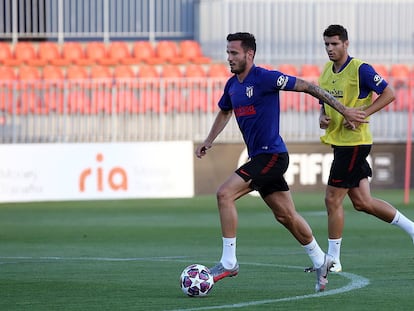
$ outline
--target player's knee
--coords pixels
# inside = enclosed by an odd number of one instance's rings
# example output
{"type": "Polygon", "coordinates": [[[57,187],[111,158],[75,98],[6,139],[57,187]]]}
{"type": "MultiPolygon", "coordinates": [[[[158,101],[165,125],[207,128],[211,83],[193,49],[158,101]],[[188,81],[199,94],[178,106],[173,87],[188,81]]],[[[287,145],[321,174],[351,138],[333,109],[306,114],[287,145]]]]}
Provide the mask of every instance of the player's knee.
{"type": "Polygon", "coordinates": [[[216,197],[218,202],[223,202],[229,200],[231,200],[231,195],[230,191],[228,191],[225,187],[221,187],[217,190],[216,195],[216,197]]]}

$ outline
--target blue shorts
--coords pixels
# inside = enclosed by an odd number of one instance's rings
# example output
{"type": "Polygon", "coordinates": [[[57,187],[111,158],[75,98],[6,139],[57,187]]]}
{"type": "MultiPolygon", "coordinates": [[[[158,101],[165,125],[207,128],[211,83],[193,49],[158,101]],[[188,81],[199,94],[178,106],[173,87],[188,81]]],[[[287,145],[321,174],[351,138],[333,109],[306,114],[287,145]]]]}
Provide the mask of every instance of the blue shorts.
{"type": "Polygon", "coordinates": [[[239,176],[243,178],[246,182],[251,181],[249,187],[254,190],[257,190],[263,198],[274,192],[281,191],[288,191],[289,188],[283,176],[287,169],[289,164],[289,156],[287,152],[283,153],[275,154],[261,154],[253,158],[235,171],[239,176]]]}

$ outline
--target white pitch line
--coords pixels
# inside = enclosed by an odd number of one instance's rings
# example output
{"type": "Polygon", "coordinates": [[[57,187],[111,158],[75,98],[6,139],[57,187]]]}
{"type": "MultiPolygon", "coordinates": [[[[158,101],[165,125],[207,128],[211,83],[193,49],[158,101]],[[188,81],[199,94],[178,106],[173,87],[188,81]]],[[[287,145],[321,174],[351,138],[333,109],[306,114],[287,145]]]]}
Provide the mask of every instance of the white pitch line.
{"type": "MultiPolygon", "coordinates": [[[[188,311],[211,310],[235,308],[240,308],[259,305],[269,304],[273,304],[281,302],[286,302],[339,294],[366,287],[370,283],[368,279],[352,273],[341,272],[337,274],[350,280],[350,283],[340,288],[329,290],[319,293],[297,296],[293,296],[275,299],[271,299],[254,301],[243,302],[235,304],[230,304],[192,308],[168,310],[171,311],[188,311]]],[[[39,260],[62,261],[106,261],[110,262],[141,261],[183,261],[184,257],[188,262],[188,257],[181,256],[149,257],[113,258],[109,257],[70,257],[48,256],[38,257],[26,256],[6,257],[0,256],[0,259],[13,260],[39,260]]],[[[303,269],[303,267],[283,265],[248,262],[242,262],[243,265],[265,266],[286,268],[293,269],[303,269]]],[[[15,262],[9,262],[9,264],[20,263],[17,261],[15,262]]]]}
{"type": "MultiPolygon", "coordinates": [[[[318,297],[327,296],[344,293],[347,292],[365,287],[370,283],[368,279],[358,275],[350,273],[342,272],[337,274],[346,278],[350,280],[350,283],[340,288],[329,290],[323,292],[305,295],[280,298],[276,299],[272,299],[253,301],[243,302],[235,304],[231,304],[212,306],[200,307],[194,308],[180,309],[168,310],[171,311],[188,311],[211,310],[223,309],[236,308],[241,308],[259,305],[269,304],[273,304],[281,302],[287,302],[300,300],[318,297]]],[[[303,269],[303,267],[280,265],[272,264],[250,263],[245,263],[244,261],[243,265],[267,266],[297,269],[303,269]]]]}

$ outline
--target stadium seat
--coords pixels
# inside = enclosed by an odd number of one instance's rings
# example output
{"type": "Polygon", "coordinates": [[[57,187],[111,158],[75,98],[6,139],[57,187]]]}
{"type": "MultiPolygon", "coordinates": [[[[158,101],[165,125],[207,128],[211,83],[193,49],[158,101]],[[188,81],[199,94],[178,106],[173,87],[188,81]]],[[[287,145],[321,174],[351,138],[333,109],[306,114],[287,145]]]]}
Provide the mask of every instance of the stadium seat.
{"type": "Polygon", "coordinates": [[[59,88],[63,87],[64,83],[65,76],[63,71],[61,67],[60,66],[46,65],[42,70],[42,76],[44,81],[44,85],[46,88],[53,87],[59,87],[59,88]]]}
{"type": "Polygon", "coordinates": [[[160,77],[160,73],[158,72],[156,67],[152,65],[141,65],[143,66],[139,66],[138,73],[138,77],[141,78],[158,78],[160,77]]]}
{"type": "Polygon", "coordinates": [[[91,83],[96,86],[101,86],[108,87],[112,86],[113,78],[113,74],[110,68],[106,66],[97,65],[90,67],[90,73],[91,83]]]}
{"type": "Polygon", "coordinates": [[[18,89],[28,89],[41,88],[42,83],[41,79],[41,75],[39,70],[37,67],[23,65],[23,66],[19,67],[18,70],[18,80],[19,82],[17,86],[18,89]]]}
{"type": "Polygon", "coordinates": [[[66,78],[69,83],[69,87],[71,87],[75,85],[79,87],[90,87],[89,73],[85,67],[83,66],[77,65],[73,65],[66,68],[66,78]]]}
{"type": "Polygon", "coordinates": [[[125,58],[121,60],[121,63],[126,65],[135,64],[146,63],[152,65],[161,64],[162,60],[156,56],[155,50],[150,41],[138,41],[133,44],[132,51],[132,56],[129,58],[125,58]]]}
{"type": "Polygon", "coordinates": [[[69,64],[75,64],[75,62],[77,62],[82,59],[85,59],[85,55],[83,47],[80,42],[65,42],[63,43],[62,52],[62,59],[69,64]]]}
{"type": "Polygon", "coordinates": [[[119,65],[123,59],[126,59],[131,58],[131,54],[127,43],[122,41],[115,41],[117,42],[113,42],[109,43],[109,45],[107,49],[106,57],[99,59],[98,58],[98,63],[102,65],[109,66],[119,65]]]}
{"type": "Polygon", "coordinates": [[[0,64],[11,66],[16,66],[20,64],[20,62],[14,59],[13,50],[10,44],[6,42],[0,42],[0,64]]]}
{"type": "Polygon", "coordinates": [[[389,73],[387,67],[383,64],[373,64],[372,66],[377,73],[383,78],[388,81],[389,75],[389,73]]]}
{"type": "Polygon", "coordinates": [[[407,87],[409,84],[410,72],[410,68],[408,65],[404,64],[392,64],[390,70],[390,76],[392,79],[394,88],[407,87]]]}
{"type": "Polygon", "coordinates": [[[187,77],[205,78],[207,75],[206,71],[205,70],[202,65],[198,64],[188,64],[185,68],[184,72],[184,76],[187,77]]]}
{"type": "Polygon", "coordinates": [[[113,76],[115,81],[115,83],[118,87],[127,88],[138,84],[134,70],[130,67],[132,66],[124,65],[119,65],[114,68],[114,72],[113,76]]]}
{"type": "Polygon", "coordinates": [[[299,74],[298,70],[296,66],[291,64],[282,64],[277,67],[277,70],[287,75],[296,76],[300,75],[299,74]]]}
{"type": "Polygon", "coordinates": [[[318,81],[320,74],[320,68],[318,65],[310,64],[304,64],[301,66],[300,73],[301,78],[316,84],[318,81]]]}
{"type": "Polygon", "coordinates": [[[179,47],[178,46],[176,42],[167,40],[160,40],[156,45],[155,52],[156,50],[156,56],[157,56],[164,62],[168,62],[174,64],[183,64],[187,62],[187,60],[180,55],[179,47]]]}
{"type": "Polygon", "coordinates": [[[29,59],[27,63],[32,66],[44,66],[48,64],[52,64],[52,62],[61,59],[61,56],[59,48],[57,44],[58,43],[50,42],[43,42],[39,43],[36,55],[37,56],[33,59],[29,59]]]}
{"type": "Polygon", "coordinates": [[[67,79],[74,80],[87,79],[89,78],[89,74],[86,68],[82,66],[78,66],[74,65],[75,66],[71,66],[66,69],[66,75],[67,79]]]}
{"type": "Polygon", "coordinates": [[[179,45],[181,54],[180,56],[185,60],[190,63],[199,64],[207,64],[211,62],[211,58],[204,56],[201,47],[197,41],[191,40],[184,40],[179,43],[179,45]]]}
{"type": "Polygon", "coordinates": [[[163,64],[165,65],[161,66],[161,77],[166,78],[179,78],[183,77],[183,73],[181,71],[180,67],[176,65],[168,64],[163,64]]]}
{"type": "MultiPolygon", "coordinates": [[[[22,41],[24,42],[18,42],[15,44],[14,51],[14,56],[16,60],[20,62],[20,65],[24,64],[28,64],[32,61],[36,59],[37,59],[37,53],[34,44],[30,42],[26,42],[22,41]]],[[[45,64],[44,62],[43,65],[45,64]]]]}
{"type": "Polygon", "coordinates": [[[208,77],[212,77],[216,78],[221,77],[230,77],[231,75],[231,73],[228,65],[224,63],[213,63],[209,65],[208,64],[207,75],[208,77]]]}
{"type": "Polygon", "coordinates": [[[11,88],[14,83],[16,83],[17,77],[15,71],[16,70],[12,67],[6,66],[0,66],[0,87],[6,87],[11,88]]]}
{"type": "Polygon", "coordinates": [[[84,50],[84,57],[82,58],[76,59],[74,60],[75,64],[83,66],[92,66],[98,63],[98,60],[106,58],[107,53],[106,52],[106,47],[104,43],[102,42],[97,42],[94,41],[86,43],[84,50]]]}

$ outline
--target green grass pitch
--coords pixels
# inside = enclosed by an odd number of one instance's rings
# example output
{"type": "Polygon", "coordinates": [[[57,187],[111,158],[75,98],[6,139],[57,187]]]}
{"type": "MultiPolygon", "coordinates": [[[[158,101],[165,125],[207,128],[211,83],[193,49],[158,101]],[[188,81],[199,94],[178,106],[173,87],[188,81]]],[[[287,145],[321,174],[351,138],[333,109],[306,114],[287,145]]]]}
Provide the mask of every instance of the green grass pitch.
{"type": "MultiPolygon", "coordinates": [[[[346,221],[342,253],[343,274],[330,274],[327,292],[320,294],[314,294],[314,274],[303,273],[303,268],[311,264],[303,249],[281,225],[275,222],[271,213],[260,199],[246,196],[238,201],[239,221],[238,244],[239,276],[223,280],[216,284],[209,296],[204,298],[189,298],[180,291],[178,279],[183,268],[192,263],[200,263],[209,266],[214,264],[221,256],[221,234],[214,196],[204,196],[191,199],[177,199],[0,204],[0,310],[83,310],[257,310],[413,310],[414,266],[414,246],[412,240],[401,230],[367,215],[354,211],[346,200],[346,221]]],[[[322,248],[327,249],[326,216],[321,193],[292,193],[298,210],[310,224],[322,248]]],[[[414,220],[414,205],[403,205],[403,191],[376,191],[375,195],[391,202],[410,218],[414,220]]]]}

